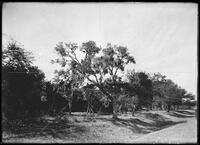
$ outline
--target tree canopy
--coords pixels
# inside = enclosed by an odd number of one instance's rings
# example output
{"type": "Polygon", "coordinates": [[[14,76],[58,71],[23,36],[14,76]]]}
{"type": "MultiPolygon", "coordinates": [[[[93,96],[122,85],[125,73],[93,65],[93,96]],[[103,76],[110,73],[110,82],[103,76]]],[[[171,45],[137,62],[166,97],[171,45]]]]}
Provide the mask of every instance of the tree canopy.
{"type": "Polygon", "coordinates": [[[112,45],[108,43],[106,47],[104,48],[98,47],[94,41],[88,41],[79,46],[75,43],[66,43],[60,42],[60,43],[56,45],[55,49],[59,56],[59,58],[55,60],[51,61],[54,63],[57,63],[64,67],[68,64],[68,66],[65,71],[63,71],[64,74],[70,76],[71,79],[80,84],[86,81],[97,86],[111,101],[112,102],[116,95],[110,94],[114,92],[112,92],[107,89],[106,90],[103,84],[106,80],[110,79],[110,82],[115,83],[116,83],[118,79],[120,79],[118,74],[116,74],[120,71],[124,71],[124,68],[130,63],[135,63],[135,61],[134,57],[130,55],[127,48],[122,46],[112,45]],[[78,50],[80,53],[81,51],[84,56],[82,59],[78,59],[76,54],[78,50]]]}
{"type": "Polygon", "coordinates": [[[32,65],[33,58],[30,52],[25,51],[21,46],[16,43],[18,42],[10,42],[5,50],[3,50],[2,57],[2,82],[4,86],[2,89],[3,94],[2,94],[4,101],[4,106],[5,106],[4,110],[7,117],[16,117],[21,115],[30,114],[30,111],[31,113],[36,115],[39,108],[40,101],[40,97],[42,96],[44,80],[45,76],[43,72],[37,67],[32,65]]]}

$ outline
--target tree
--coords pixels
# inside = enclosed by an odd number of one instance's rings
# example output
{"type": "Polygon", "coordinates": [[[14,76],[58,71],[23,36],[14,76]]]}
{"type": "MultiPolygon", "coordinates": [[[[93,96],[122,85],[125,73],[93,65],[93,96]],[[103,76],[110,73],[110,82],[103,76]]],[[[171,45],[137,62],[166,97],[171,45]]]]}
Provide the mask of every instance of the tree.
{"type": "Polygon", "coordinates": [[[33,57],[31,53],[27,51],[26,52],[23,48],[22,49],[20,45],[18,45],[16,41],[12,41],[8,43],[7,48],[3,50],[2,55],[2,64],[3,68],[11,68],[15,70],[17,70],[15,69],[21,70],[19,69],[28,71],[28,67],[30,67],[32,65],[33,57]]]}
{"type": "MultiPolygon", "coordinates": [[[[66,71],[62,69],[58,71],[56,70],[55,72],[56,76],[54,80],[54,81],[57,85],[57,91],[62,97],[66,99],[68,103],[69,113],[70,114],[71,114],[72,104],[74,93],[74,92],[78,91],[83,81],[82,73],[81,75],[76,69],[73,61],[71,61],[69,65],[69,68],[66,69],[66,71]]],[[[52,63],[54,63],[53,60],[52,63]]],[[[83,91],[82,89],[81,91],[83,91]]]]}
{"type": "Polygon", "coordinates": [[[127,76],[128,80],[134,91],[138,96],[139,102],[138,107],[140,107],[140,109],[143,105],[144,106],[149,108],[150,104],[151,106],[153,93],[152,83],[151,79],[150,79],[148,74],[144,72],[136,72],[133,70],[129,72],[128,71],[127,76]]]}
{"type": "MultiPolygon", "coordinates": [[[[112,83],[115,84],[119,78],[118,72],[120,71],[124,71],[125,66],[129,64],[130,63],[135,63],[134,57],[130,56],[130,55],[127,48],[122,46],[118,46],[109,44],[103,49],[97,46],[95,42],[93,41],[90,41],[83,43],[79,48],[78,45],[74,43],[59,43],[55,48],[60,57],[60,58],[52,62],[58,63],[63,67],[65,67],[68,62],[68,67],[64,74],[67,74],[67,72],[70,72],[70,77],[74,85],[72,85],[72,91],[75,86],[80,85],[85,81],[86,81],[94,85],[99,88],[100,91],[105,94],[112,103],[114,107],[116,105],[116,101],[117,95],[114,90],[112,91],[105,87],[104,82],[108,77],[112,83]],[[77,52],[83,53],[84,57],[79,59],[76,55],[77,52]]],[[[114,118],[118,117],[117,116],[114,108],[113,115],[114,118]]]]}
{"type": "Polygon", "coordinates": [[[185,93],[183,98],[193,100],[195,99],[195,95],[191,93],[185,93]]]}
{"type": "Polygon", "coordinates": [[[182,103],[183,105],[191,108],[192,107],[196,106],[197,105],[197,101],[195,99],[195,95],[191,93],[185,93],[183,97],[182,103]]]}
{"type": "Polygon", "coordinates": [[[153,84],[153,88],[154,94],[159,94],[159,95],[163,101],[167,106],[167,111],[169,112],[171,108],[171,106],[177,106],[181,105],[183,96],[186,94],[186,90],[180,87],[171,80],[170,79],[166,79],[166,76],[164,76],[159,73],[155,74],[151,77],[153,84]]]}
{"type": "Polygon", "coordinates": [[[14,119],[18,117],[22,117],[28,114],[33,116],[37,115],[36,113],[38,108],[39,108],[38,104],[40,104],[40,98],[42,90],[42,88],[44,80],[44,73],[36,67],[32,65],[33,57],[32,57],[30,52],[25,51],[20,45],[18,45],[16,41],[13,41],[8,43],[7,48],[3,50],[2,57],[2,78],[4,85],[2,89],[2,99],[4,103],[3,105],[5,114],[8,119],[14,119]]]}
{"type": "Polygon", "coordinates": [[[30,115],[32,115],[29,117],[34,117],[40,115],[40,110],[41,110],[43,106],[42,106],[43,104],[41,100],[41,97],[45,95],[45,89],[44,91],[45,82],[44,80],[45,76],[44,72],[42,72],[39,68],[35,66],[32,66],[28,68],[29,72],[27,75],[27,76],[24,81],[26,84],[22,87],[27,90],[25,92],[24,90],[25,104],[26,104],[30,115]]]}

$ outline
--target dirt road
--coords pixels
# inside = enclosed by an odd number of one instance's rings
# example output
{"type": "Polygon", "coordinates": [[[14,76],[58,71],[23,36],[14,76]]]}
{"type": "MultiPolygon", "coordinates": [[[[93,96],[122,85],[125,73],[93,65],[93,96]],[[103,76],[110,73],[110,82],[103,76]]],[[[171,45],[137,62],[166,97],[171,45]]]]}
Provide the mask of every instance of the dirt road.
{"type": "Polygon", "coordinates": [[[188,120],[184,123],[179,124],[162,130],[155,132],[149,134],[139,138],[133,141],[136,143],[196,143],[197,141],[197,121],[193,118],[189,118],[191,119],[186,119],[188,120]]]}

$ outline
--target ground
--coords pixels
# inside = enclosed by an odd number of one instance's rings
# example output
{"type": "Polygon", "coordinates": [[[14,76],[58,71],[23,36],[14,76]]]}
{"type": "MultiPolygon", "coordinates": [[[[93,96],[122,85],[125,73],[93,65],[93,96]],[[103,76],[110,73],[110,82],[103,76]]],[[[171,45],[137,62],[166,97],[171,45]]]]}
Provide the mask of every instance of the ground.
{"type": "Polygon", "coordinates": [[[70,116],[66,115],[61,119],[63,120],[58,122],[52,117],[44,116],[43,119],[46,122],[40,123],[33,123],[19,129],[12,133],[8,132],[3,132],[3,142],[28,143],[94,143],[150,143],[193,143],[197,142],[197,119],[193,110],[183,110],[181,111],[172,112],[160,111],[147,111],[137,112],[135,116],[131,116],[131,113],[119,115],[119,119],[113,120],[111,115],[97,115],[92,118],[86,118],[85,113],[78,112],[74,113],[70,116]]]}

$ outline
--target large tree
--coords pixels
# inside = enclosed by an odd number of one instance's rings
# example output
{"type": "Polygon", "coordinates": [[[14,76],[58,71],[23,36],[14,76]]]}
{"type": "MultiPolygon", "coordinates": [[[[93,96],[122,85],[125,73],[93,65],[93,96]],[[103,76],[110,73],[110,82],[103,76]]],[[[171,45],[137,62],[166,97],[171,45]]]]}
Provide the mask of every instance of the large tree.
{"type": "Polygon", "coordinates": [[[8,118],[13,118],[28,114],[33,116],[37,115],[37,109],[39,109],[40,99],[40,97],[42,92],[42,88],[44,80],[44,73],[36,67],[32,65],[33,57],[32,57],[30,52],[25,51],[18,43],[14,41],[15,42],[9,42],[7,46],[3,51],[2,56],[2,81],[4,86],[2,89],[2,94],[3,106],[4,106],[3,110],[8,118]]]}
{"type": "MultiPolygon", "coordinates": [[[[111,80],[112,84],[116,84],[118,79],[119,79],[119,71],[124,71],[126,65],[130,63],[135,63],[135,59],[129,53],[127,48],[122,46],[118,46],[109,44],[104,48],[103,49],[97,46],[95,42],[94,41],[90,41],[83,43],[80,47],[75,43],[64,43],[62,42],[56,45],[55,49],[60,57],[52,62],[58,63],[63,67],[65,67],[67,63],[68,64],[66,70],[64,70],[64,75],[70,76],[70,78],[72,82],[71,89],[72,90],[71,97],[73,93],[73,89],[79,85],[84,81],[85,81],[94,85],[107,96],[107,97],[112,103],[114,107],[116,104],[116,100],[118,96],[117,93],[119,93],[112,90],[112,91],[108,88],[105,87],[104,82],[108,77],[111,80]],[[77,53],[81,54],[85,57],[79,58],[81,57],[77,57],[77,53]]],[[[113,117],[115,118],[117,117],[115,108],[113,111],[113,117]]],[[[113,85],[113,87],[115,86],[117,85],[113,85]]]]}

